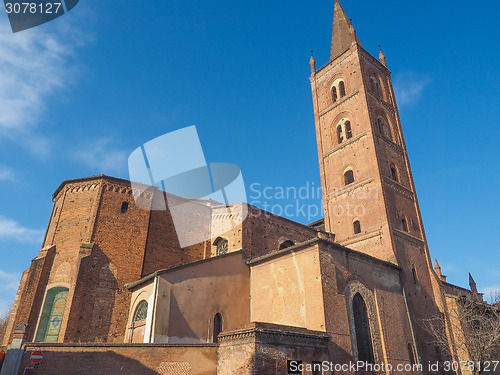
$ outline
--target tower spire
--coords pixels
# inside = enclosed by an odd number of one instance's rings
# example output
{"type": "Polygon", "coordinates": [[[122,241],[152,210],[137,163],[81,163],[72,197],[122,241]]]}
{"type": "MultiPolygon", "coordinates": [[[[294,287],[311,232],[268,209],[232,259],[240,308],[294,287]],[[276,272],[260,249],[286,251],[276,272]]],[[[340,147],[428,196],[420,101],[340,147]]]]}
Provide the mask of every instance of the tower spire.
{"type": "Polygon", "coordinates": [[[361,44],[356,36],[356,32],[341,5],[339,0],[335,0],[334,7],[334,12],[332,36],[330,61],[337,57],[344,52],[354,43],[361,44]]]}
{"type": "Polygon", "coordinates": [[[469,272],[469,282],[470,290],[475,293],[478,293],[476,283],[471,274],[469,272]]]}

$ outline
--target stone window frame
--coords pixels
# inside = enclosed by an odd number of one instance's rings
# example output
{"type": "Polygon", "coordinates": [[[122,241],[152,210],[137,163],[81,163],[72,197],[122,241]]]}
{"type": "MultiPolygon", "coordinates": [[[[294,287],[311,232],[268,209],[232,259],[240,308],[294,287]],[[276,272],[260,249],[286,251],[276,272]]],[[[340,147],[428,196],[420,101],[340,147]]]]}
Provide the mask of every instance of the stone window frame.
{"type": "Polygon", "coordinates": [[[375,363],[379,363],[382,359],[382,345],[380,331],[377,322],[376,306],[374,293],[358,280],[351,280],[346,286],[343,293],[346,298],[347,309],[350,332],[351,344],[355,361],[359,359],[356,339],[356,335],[353,308],[353,299],[356,294],[359,293],[363,299],[367,307],[370,330],[372,341],[372,347],[375,363]]]}
{"type": "MultiPolygon", "coordinates": [[[[132,343],[134,329],[142,326],[146,326],[148,316],[144,319],[139,321],[134,321],[135,314],[139,305],[142,301],[146,301],[148,304],[148,314],[150,313],[150,304],[151,294],[144,290],[135,297],[133,302],[131,303],[131,307],[129,311],[129,314],[127,326],[127,341],[132,343]]],[[[154,311],[151,313],[154,314],[154,311]]]]}

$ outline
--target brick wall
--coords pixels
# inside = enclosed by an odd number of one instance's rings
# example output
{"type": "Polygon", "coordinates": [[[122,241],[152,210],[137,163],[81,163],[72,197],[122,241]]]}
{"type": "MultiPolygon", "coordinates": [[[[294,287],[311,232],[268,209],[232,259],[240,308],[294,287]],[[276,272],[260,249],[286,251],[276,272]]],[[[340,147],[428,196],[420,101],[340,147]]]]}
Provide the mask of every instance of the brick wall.
{"type": "Polygon", "coordinates": [[[188,375],[217,375],[217,346],[212,344],[201,345],[131,344],[55,344],[28,343],[21,364],[19,375],[23,374],[24,368],[31,367],[30,356],[33,351],[38,350],[43,353],[44,359],[36,370],[28,370],[26,374],[46,375],[63,374],[86,375],[106,374],[141,375],[173,375],[177,374],[188,375]]]}

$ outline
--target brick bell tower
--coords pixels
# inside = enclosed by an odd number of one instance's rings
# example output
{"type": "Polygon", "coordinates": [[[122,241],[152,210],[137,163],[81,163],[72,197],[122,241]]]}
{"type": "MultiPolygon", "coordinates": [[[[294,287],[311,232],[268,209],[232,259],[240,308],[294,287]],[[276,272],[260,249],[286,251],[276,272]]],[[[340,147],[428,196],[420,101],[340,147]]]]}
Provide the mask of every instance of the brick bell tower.
{"type": "Polygon", "coordinates": [[[347,17],[338,0],[335,0],[330,62],[316,72],[315,61],[311,55],[311,80],[323,198],[325,230],[335,233],[336,242],[353,249],[398,265],[402,268],[403,283],[414,330],[417,353],[424,361],[435,360],[440,356],[422,325],[421,321],[444,311],[442,295],[437,277],[432,268],[410,166],[391,80],[391,74],[387,67],[385,57],[380,50],[379,61],[364,50],[350,21],[347,17]]]}

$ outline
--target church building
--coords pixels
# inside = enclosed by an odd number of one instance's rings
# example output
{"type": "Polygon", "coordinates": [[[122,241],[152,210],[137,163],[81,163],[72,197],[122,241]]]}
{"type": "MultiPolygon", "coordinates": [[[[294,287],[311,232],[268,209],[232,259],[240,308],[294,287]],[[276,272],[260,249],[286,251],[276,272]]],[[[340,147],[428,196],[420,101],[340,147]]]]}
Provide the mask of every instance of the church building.
{"type": "MultiPolygon", "coordinates": [[[[138,206],[130,181],[103,175],[65,180],[53,194],[54,204],[41,250],[22,276],[3,344],[21,352],[11,374],[22,373],[33,350],[41,350],[46,358],[32,374],[100,373],[141,374],[319,374],[352,373],[334,367],[358,361],[368,364],[391,364],[395,370],[373,370],[383,374],[433,373],[426,364],[446,360],[468,359],[467,354],[457,349],[456,340],[463,340],[464,334],[453,329],[449,318],[459,297],[483,303],[472,279],[470,290],[447,283],[437,263],[435,269],[428,248],[387,60],[381,50],[378,59],[365,51],[339,1],[335,0],[330,60],[319,69],[312,55],[310,60],[312,97],[323,198],[324,219],[306,226],[239,202],[231,211],[248,210],[246,219],[224,234],[184,248],[180,246],[169,210],[148,210],[138,206]],[[436,319],[450,341],[447,348],[439,347],[425,326],[428,319],[436,319]],[[346,213],[346,207],[364,207],[363,212],[346,213]],[[303,370],[289,369],[294,360],[303,370]]],[[[149,188],[142,198],[147,202],[166,199],[166,192],[149,188]]]]}

